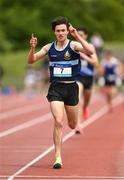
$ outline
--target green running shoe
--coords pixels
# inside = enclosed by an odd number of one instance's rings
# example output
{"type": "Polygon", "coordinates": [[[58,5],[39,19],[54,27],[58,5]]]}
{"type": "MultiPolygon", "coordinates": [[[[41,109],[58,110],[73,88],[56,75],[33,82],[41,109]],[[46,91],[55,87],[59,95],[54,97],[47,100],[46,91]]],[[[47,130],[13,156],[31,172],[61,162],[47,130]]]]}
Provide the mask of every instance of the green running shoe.
{"type": "Polygon", "coordinates": [[[62,167],[62,162],[61,157],[57,156],[59,157],[56,157],[55,162],[53,166],[54,169],[61,169],[62,167]]]}

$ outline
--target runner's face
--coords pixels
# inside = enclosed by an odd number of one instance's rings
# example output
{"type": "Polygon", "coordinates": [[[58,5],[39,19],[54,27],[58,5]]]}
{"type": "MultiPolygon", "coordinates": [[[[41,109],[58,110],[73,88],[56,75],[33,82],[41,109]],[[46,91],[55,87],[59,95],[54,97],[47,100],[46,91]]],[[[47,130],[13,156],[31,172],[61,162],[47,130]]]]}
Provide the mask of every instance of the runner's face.
{"type": "Polygon", "coordinates": [[[86,40],[87,39],[87,35],[82,31],[79,30],[78,32],[81,37],[86,40]]]}
{"type": "Polygon", "coordinates": [[[65,24],[60,24],[62,25],[57,25],[55,28],[55,34],[57,41],[61,42],[67,39],[67,37],[68,33],[69,33],[65,24]]]}

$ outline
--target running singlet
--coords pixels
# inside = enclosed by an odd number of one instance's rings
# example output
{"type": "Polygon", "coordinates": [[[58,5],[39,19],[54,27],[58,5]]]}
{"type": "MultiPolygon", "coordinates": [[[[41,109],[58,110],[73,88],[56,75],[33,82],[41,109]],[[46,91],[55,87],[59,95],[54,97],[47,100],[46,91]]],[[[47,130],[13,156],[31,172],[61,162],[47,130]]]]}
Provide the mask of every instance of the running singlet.
{"type": "Polygon", "coordinates": [[[117,74],[117,68],[118,64],[116,59],[114,58],[113,57],[109,63],[105,62],[104,65],[104,77],[107,82],[114,82],[116,80],[117,74]]]}
{"type": "Polygon", "coordinates": [[[50,82],[57,81],[72,81],[76,80],[78,75],[79,75],[80,65],[80,57],[79,53],[74,51],[70,46],[71,41],[69,41],[66,47],[62,50],[61,51],[56,49],[55,42],[53,42],[48,52],[49,60],[50,78],[50,82]]]}
{"type": "Polygon", "coordinates": [[[95,75],[95,71],[94,66],[89,63],[84,59],[82,61],[81,59],[81,64],[80,75],[83,76],[94,76],[95,75]]]}

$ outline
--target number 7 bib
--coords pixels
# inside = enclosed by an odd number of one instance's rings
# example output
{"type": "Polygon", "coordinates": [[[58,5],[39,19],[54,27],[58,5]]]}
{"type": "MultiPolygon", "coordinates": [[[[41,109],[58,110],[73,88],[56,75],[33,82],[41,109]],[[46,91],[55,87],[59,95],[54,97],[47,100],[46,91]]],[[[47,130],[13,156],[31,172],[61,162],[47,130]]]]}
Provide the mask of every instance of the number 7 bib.
{"type": "Polygon", "coordinates": [[[53,73],[54,77],[71,77],[72,75],[72,68],[70,67],[54,67],[53,73]]]}

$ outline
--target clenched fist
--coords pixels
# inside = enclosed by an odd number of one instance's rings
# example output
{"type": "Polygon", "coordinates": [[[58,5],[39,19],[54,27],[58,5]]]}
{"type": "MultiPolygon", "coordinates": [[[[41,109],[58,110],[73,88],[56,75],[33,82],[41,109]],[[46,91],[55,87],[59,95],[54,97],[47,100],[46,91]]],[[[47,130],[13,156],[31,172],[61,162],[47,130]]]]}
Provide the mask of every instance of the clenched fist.
{"type": "Polygon", "coordinates": [[[33,32],[30,40],[30,44],[32,48],[35,48],[37,44],[37,38],[35,37],[34,36],[33,32]]]}
{"type": "Polygon", "coordinates": [[[74,38],[77,32],[75,28],[70,24],[69,29],[70,34],[71,34],[74,38]]]}

